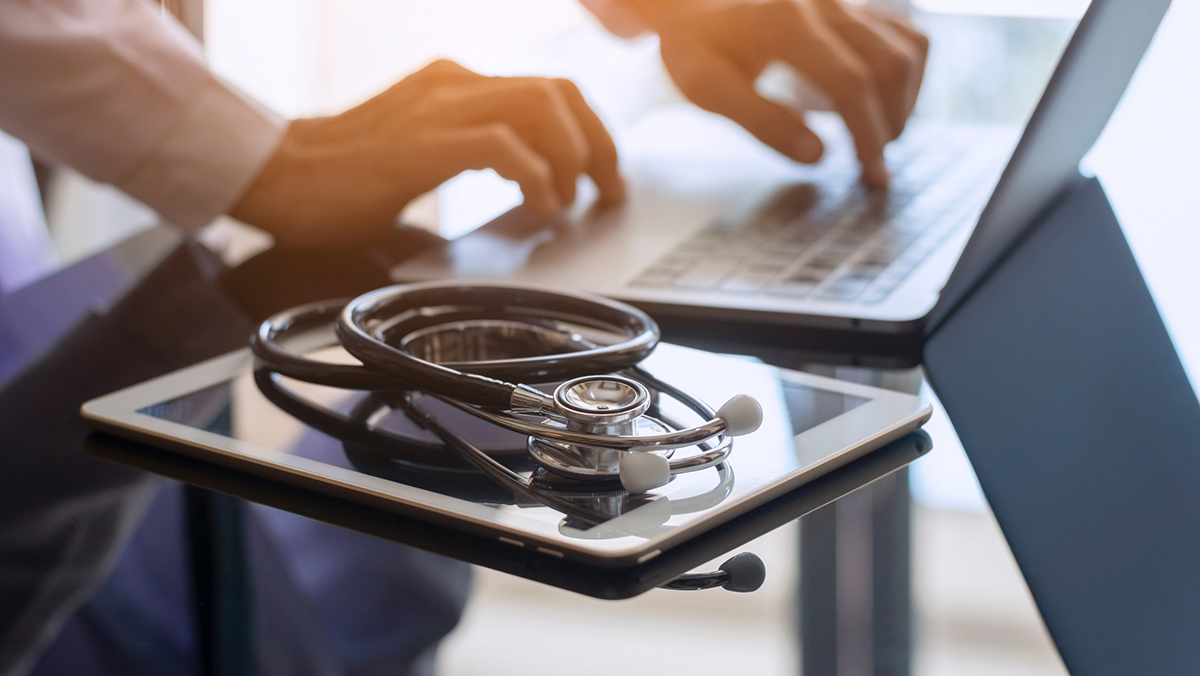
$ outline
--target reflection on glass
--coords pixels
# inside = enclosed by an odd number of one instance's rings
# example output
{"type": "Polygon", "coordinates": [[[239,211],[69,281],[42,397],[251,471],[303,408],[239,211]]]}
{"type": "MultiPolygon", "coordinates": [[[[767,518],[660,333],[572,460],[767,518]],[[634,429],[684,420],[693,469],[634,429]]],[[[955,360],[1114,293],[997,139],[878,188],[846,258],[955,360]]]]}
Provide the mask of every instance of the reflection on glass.
{"type": "MultiPolygon", "coordinates": [[[[732,458],[716,468],[681,474],[651,495],[630,495],[616,482],[581,481],[546,472],[529,456],[526,436],[500,429],[431,397],[418,394],[354,392],[313,385],[262,372],[246,372],[231,380],[144,408],[140,413],[270,449],[287,453],[552,525],[562,537],[591,539],[650,538],[706,515],[736,494],[745,494],[783,474],[800,469],[802,461],[790,439],[865,403],[867,399],[779,380],[773,369],[705,354],[719,368],[696,368],[686,361],[665,359],[658,353],[648,361],[650,372],[687,391],[698,391],[710,400],[721,398],[718,392],[752,390],[765,403],[764,431],[738,440],[732,458]],[[527,488],[494,479],[412,420],[414,403],[484,451],[502,467],[530,481],[527,488]]],[[[669,396],[656,391],[654,413],[687,425],[698,421],[697,415],[669,396]]],[[[689,351],[684,356],[693,361],[698,353],[689,351]]]]}

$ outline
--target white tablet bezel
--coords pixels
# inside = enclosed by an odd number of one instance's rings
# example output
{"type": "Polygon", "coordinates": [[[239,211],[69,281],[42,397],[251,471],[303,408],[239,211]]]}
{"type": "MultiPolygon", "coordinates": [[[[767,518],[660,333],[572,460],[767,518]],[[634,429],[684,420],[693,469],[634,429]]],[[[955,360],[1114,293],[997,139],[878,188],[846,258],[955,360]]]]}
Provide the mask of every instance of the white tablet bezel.
{"type": "MultiPolygon", "coordinates": [[[[806,386],[868,399],[865,403],[794,436],[797,450],[816,459],[799,470],[775,479],[729,502],[724,509],[681,527],[646,538],[613,540],[563,538],[553,526],[494,508],[384,479],[283,451],[272,450],[250,443],[145,414],[138,411],[231,380],[252,368],[253,358],[248,349],[242,349],[113,393],[85,403],[80,411],[93,428],[253,473],[259,468],[274,478],[290,480],[336,495],[388,508],[454,528],[486,534],[508,544],[549,556],[612,565],[644,563],[671,547],[812,480],[918,428],[931,414],[931,406],[916,396],[799,372],[758,365],[746,365],[774,370],[780,379],[806,386]]],[[[624,515],[605,523],[606,528],[620,530],[624,515]]]]}

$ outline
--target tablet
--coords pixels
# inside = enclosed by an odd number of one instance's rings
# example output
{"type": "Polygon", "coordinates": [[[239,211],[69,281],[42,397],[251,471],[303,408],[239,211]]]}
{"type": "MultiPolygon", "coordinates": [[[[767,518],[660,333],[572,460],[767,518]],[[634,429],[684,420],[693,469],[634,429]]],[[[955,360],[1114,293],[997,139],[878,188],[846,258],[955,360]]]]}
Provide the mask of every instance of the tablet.
{"type": "MultiPolygon", "coordinates": [[[[630,495],[615,485],[545,480],[544,500],[516,494],[482,475],[398,412],[370,400],[375,395],[308,384],[256,370],[250,350],[240,350],[88,402],[81,411],[93,428],[262,477],[395,513],[476,537],[483,537],[539,558],[573,560],[601,567],[636,566],[779,497],[914,430],[930,418],[931,406],[914,396],[767,366],[756,362],[663,344],[640,366],[653,377],[717,406],[735,394],[750,394],[762,404],[764,419],[759,431],[735,439],[729,459],[719,467],[675,476],[671,482],[645,495],[630,495]]],[[[437,415],[510,468],[527,473],[536,471],[525,450],[527,440],[445,406],[437,415]]],[[[700,422],[690,410],[663,393],[658,406],[685,425],[700,422]]],[[[321,351],[319,358],[344,359],[339,347],[321,351]]]]}

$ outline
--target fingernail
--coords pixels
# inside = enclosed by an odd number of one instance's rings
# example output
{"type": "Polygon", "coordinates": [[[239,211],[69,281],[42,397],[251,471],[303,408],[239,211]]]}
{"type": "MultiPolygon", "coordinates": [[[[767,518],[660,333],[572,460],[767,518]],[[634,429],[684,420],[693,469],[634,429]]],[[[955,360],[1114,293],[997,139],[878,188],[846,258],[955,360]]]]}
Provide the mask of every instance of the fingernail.
{"type": "Polygon", "coordinates": [[[622,176],[617,176],[608,187],[608,190],[602,196],[604,202],[610,204],[615,204],[624,201],[626,193],[626,184],[622,176]]]}
{"type": "Polygon", "coordinates": [[[796,139],[793,149],[793,158],[800,162],[811,163],[818,161],[823,153],[823,145],[819,138],[814,135],[802,135],[796,139]]]}
{"type": "Polygon", "coordinates": [[[862,176],[863,182],[870,187],[879,188],[886,188],[890,181],[890,175],[882,159],[879,159],[863,163],[862,176]]]}

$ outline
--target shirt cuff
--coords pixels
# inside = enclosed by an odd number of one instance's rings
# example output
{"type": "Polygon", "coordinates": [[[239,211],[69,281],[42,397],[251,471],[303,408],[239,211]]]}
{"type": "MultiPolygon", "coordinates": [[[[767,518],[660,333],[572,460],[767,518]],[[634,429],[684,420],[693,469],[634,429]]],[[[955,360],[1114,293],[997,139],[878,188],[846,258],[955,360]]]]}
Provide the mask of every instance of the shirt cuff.
{"type": "Polygon", "coordinates": [[[127,176],[113,185],[153,208],[168,221],[188,231],[195,231],[234,206],[277,148],[288,126],[288,121],[228,84],[211,76],[177,124],[149,157],[127,176]]]}

